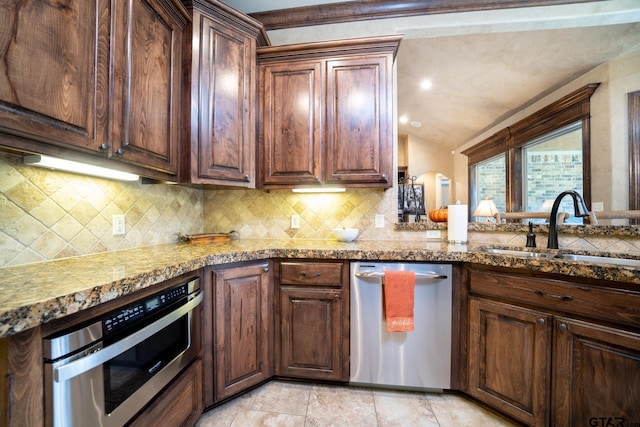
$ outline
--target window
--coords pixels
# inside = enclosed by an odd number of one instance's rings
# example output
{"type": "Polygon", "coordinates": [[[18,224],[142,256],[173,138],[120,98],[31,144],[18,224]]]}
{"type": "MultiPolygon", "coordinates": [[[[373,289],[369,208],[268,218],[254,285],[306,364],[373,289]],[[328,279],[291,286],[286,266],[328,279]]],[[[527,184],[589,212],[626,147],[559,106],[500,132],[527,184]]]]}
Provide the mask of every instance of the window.
{"type": "Polygon", "coordinates": [[[506,208],[506,162],[505,155],[502,154],[477,164],[474,169],[476,175],[475,180],[477,188],[476,192],[478,196],[478,201],[485,199],[489,199],[493,200],[496,207],[499,211],[504,212],[506,208]]]}
{"type": "MultiPolygon", "coordinates": [[[[509,127],[502,130],[476,145],[462,152],[469,157],[469,206],[471,213],[482,199],[491,198],[500,212],[548,211],[555,198],[564,190],[577,190],[583,197],[588,207],[591,203],[590,168],[590,134],[589,129],[590,97],[600,84],[590,84],[572,93],[509,127]]],[[[573,213],[572,206],[569,199],[563,201],[562,210],[573,213]]],[[[582,222],[582,219],[569,218],[575,222],[582,222]]]]}
{"type": "MultiPolygon", "coordinates": [[[[557,195],[566,190],[574,190],[583,195],[584,190],[583,181],[582,132],[582,123],[578,122],[537,139],[526,145],[522,148],[523,178],[523,201],[522,210],[529,212],[549,212],[557,195]]],[[[561,210],[567,212],[573,212],[573,205],[571,199],[567,198],[562,201],[561,210]]],[[[568,221],[582,223],[581,219],[570,217],[568,221]]],[[[545,222],[543,219],[533,220],[533,222],[545,222]]]]}

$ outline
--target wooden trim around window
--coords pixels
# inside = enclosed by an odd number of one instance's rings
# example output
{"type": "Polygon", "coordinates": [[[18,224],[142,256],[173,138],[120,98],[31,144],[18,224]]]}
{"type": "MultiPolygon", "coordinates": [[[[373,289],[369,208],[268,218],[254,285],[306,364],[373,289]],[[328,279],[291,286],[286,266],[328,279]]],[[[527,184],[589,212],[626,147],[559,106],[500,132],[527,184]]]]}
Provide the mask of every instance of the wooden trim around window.
{"type": "MultiPolygon", "coordinates": [[[[591,83],[573,92],[510,126],[503,129],[479,143],[461,152],[461,154],[467,155],[470,173],[469,187],[470,195],[474,184],[471,179],[471,168],[478,163],[491,158],[501,153],[505,153],[506,159],[506,180],[507,184],[506,207],[508,212],[522,210],[522,159],[521,150],[526,144],[539,137],[579,121],[582,122],[583,182],[583,198],[588,207],[591,203],[591,193],[590,130],[590,98],[601,83],[591,83]]],[[[640,158],[640,123],[638,123],[639,134],[636,164],[640,158]]],[[[637,101],[640,115],[640,94],[637,101]]]]}
{"type": "MultiPolygon", "coordinates": [[[[629,171],[630,175],[629,202],[629,210],[640,210],[640,91],[636,91],[628,94],[628,122],[629,144],[629,171]]],[[[630,224],[639,224],[639,220],[630,220],[630,224]]]]}
{"type": "Polygon", "coordinates": [[[250,16],[263,23],[267,30],[274,30],[319,25],[389,18],[394,18],[436,14],[477,11],[527,7],[560,5],[591,2],[599,0],[468,0],[464,1],[454,0],[422,0],[409,2],[397,0],[369,0],[367,1],[353,1],[300,7],[251,13],[250,16]]]}

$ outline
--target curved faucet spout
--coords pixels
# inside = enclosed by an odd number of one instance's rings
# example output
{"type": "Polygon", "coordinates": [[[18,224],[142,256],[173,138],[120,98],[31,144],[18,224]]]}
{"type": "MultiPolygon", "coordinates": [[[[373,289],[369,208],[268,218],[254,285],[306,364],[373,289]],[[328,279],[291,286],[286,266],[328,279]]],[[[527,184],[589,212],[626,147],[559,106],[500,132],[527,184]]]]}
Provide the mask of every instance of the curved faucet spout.
{"type": "Polygon", "coordinates": [[[553,204],[550,216],[548,241],[547,248],[550,249],[558,249],[558,222],[557,220],[559,207],[562,200],[566,195],[570,195],[572,197],[574,206],[574,213],[576,217],[585,217],[589,216],[589,212],[582,197],[575,190],[569,190],[561,193],[557,196],[553,204]]]}

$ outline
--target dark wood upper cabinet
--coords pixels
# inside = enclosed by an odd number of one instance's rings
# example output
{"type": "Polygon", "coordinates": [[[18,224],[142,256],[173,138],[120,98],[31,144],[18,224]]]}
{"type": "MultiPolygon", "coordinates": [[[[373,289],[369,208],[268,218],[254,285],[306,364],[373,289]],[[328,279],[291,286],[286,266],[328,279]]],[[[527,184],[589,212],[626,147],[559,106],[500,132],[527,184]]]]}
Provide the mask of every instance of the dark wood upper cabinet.
{"type": "Polygon", "coordinates": [[[159,179],[175,180],[179,131],[179,103],[181,67],[182,32],[188,21],[187,12],[178,0],[128,0],[120,2],[94,0],[66,2],[64,7],[52,2],[8,2],[3,8],[1,27],[9,31],[0,31],[0,50],[5,56],[0,63],[0,145],[18,151],[52,155],[103,165],[106,157],[117,159],[111,166],[159,179]]]}
{"type": "Polygon", "coordinates": [[[379,37],[261,48],[257,50],[260,75],[259,163],[262,188],[289,188],[300,185],[316,187],[324,184],[357,187],[388,187],[392,186],[393,78],[393,61],[402,36],[379,37]]]}
{"type": "Polygon", "coordinates": [[[322,83],[323,77],[322,62],[315,60],[290,63],[265,64],[261,69],[262,99],[263,110],[261,127],[262,137],[265,142],[261,158],[263,186],[276,185],[320,184],[321,140],[322,133],[321,122],[321,105],[323,101],[322,83]]]}
{"type": "Polygon", "coordinates": [[[109,89],[110,22],[111,10],[110,2],[106,0],[75,1],[62,8],[54,2],[5,2],[2,7],[2,18],[0,24],[0,51],[3,57],[0,63],[0,145],[21,148],[34,148],[34,141],[89,152],[97,152],[107,140],[109,89]]]}
{"type": "Polygon", "coordinates": [[[327,88],[326,161],[325,182],[331,184],[354,183],[380,183],[384,186],[391,186],[393,124],[392,119],[392,56],[371,54],[364,57],[332,60],[327,61],[327,88]]]}
{"type": "Polygon", "coordinates": [[[256,72],[256,46],[268,43],[262,24],[216,1],[193,1],[186,3],[192,19],[185,35],[184,46],[184,61],[185,77],[183,99],[184,124],[180,182],[255,188],[256,178],[255,167],[256,147],[255,134],[257,77],[256,72]]]}
{"type": "Polygon", "coordinates": [[[180,5],[167,0],[127,0],[114,9],[115,23],[113,36],[114,50],[114,86],[112,130],[113,154],[124,161],[155,169],[173,175],[177,174],[179,134],[180,70],[182,46],[182,32],[187,23],[186,11],[180,5]]]}

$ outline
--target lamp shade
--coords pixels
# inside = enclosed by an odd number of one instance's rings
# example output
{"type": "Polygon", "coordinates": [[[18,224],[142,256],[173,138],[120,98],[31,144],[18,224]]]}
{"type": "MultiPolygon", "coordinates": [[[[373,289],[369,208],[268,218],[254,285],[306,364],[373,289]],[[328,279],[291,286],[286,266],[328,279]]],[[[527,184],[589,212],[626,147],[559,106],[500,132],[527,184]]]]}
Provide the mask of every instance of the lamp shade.
{"type": "Polygon", "coordinates": [[[481,217],[493,217],[498,211],[493,201],[489,199],[483,199],[479,204],[475,210],[472,216],[481,217]]]}

